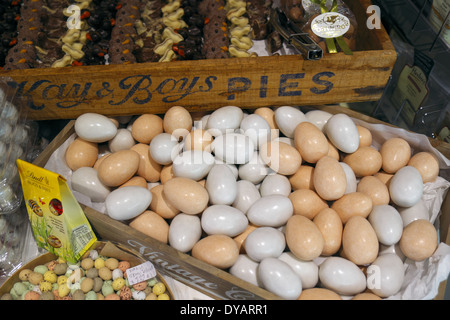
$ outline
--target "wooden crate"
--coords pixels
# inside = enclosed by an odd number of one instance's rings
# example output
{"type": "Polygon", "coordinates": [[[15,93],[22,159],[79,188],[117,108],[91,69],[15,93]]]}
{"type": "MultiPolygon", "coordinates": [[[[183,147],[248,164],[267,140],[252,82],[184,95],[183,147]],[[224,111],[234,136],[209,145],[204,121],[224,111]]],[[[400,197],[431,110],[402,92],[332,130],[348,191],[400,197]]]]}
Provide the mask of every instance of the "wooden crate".
{"type": "MultiPolygon", "coordinates": [[[[263,299],[272,300],[281,298],[265,290],[240,279],[223,270],[221,270],[194,258],[188,254],[183,253],[165,244],[151,238],[119,221],[110,218],[106,215],[86,206],[81,205],[93,228],[101,239],[119,242],[138,252],[158,267],[162,272],[187,285],[215,299],[221,299],[254,300],[263,299]]],[[[53,152],[67,140],[74,132],[74,120],[72,120],[47,147],[33,163],[39,166],[45,166],[53,152]]],[[[313,108],[326,111],[333,114],[344,113],[356,119],[375,124],[391,125],[349,109],[336,106],[317,106],[313,108]]],[[[440,236],[443,242],[450,244],[450,195],[447,195],[443,208],[444,215],[440,217],[440,236]]],[[[450,158],[450,144],[440,141],[428,138],[433,146],[435,148],[448,158],[450,158]]],[[[445,287],[444,281],[441,287],[445,287]]],[[[203,114],[199,112],[199,117],[203,114]]]]}
{"type": "Polygon", "coordinates": [[[28,118],[36,120],[61,119],[72,119],[86,112],[93,112],[114,116],[126,114],[163,113],[173,105],[182,105],[191,111],[211,110],[224,105],[234,105],[245,108],[267,106],[294,105],[315,105],[342,102],[374,101],[380,98],[388,80],[397,57],[393,46],[385,29],[367,29],[366,22],[373,12],[365,13],[371,4],[370,0],[346,1],[358,19],[357,48],[352,56],[341,52],[334,54],[327,54],[319,61],[305,60],[299,55],[190,61],[175,61],[168,63],[148,63],[125,65],[91,66],[69,67],[57,69],[37,69],[5,71],[0,74],[11,78],[16,84],[19,94],[24,97],[29,109],[28,118]]]}

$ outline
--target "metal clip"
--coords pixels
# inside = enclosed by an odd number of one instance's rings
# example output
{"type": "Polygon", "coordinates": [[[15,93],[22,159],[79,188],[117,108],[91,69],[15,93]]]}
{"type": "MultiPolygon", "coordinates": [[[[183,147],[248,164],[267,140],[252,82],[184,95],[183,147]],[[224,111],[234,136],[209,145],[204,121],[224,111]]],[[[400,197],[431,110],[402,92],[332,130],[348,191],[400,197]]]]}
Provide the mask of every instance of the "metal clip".
{"type": "Polygon", "coordinates": [[[305,59],[312,60],[320,60],[323,56],[323,50],[310,38],[309,34],[304,32],[294,23],[288,19],[284,12],[277,8],[272,8],[270,15],[270,22],[274,28],[284,39],[301,53],[305,59]]]}

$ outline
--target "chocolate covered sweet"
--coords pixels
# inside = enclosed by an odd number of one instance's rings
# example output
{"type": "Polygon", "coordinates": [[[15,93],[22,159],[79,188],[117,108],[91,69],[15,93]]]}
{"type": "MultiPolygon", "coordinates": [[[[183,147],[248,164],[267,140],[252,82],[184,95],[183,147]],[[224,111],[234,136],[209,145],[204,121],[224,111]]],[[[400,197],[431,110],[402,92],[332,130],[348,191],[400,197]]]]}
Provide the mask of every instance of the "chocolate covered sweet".
{"type": "Polygon", "coordinates": [[[199,6],[199,13],[206,16],[207,22],[204,27],[203,33],[204,35],[204,44],[202,50],[202,52],[206,59],[223,59],[229,57],[228,52],[229,39],[228,32],[228,28],[226,18],[227,12],[225,8],[225,0],[203,0],[199,6]]]}

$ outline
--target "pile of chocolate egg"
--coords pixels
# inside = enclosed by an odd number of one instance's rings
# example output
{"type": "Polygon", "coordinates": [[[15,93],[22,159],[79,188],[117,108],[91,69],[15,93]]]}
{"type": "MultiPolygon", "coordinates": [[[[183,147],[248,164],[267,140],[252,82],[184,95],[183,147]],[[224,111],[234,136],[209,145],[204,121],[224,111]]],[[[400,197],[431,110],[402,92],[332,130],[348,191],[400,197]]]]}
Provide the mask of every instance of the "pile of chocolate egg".
{"type": "Polygon", "coordinates": [[[408,142],[398,136],[387,139],[378,147],[374,146],[371,132],[344,113],[333,114],[315,109],[303,112],[300,107],[284,106],[273,108],[263,107],[248,111],[235,106],[223,106],[195,120],[185,107],[173,106],[163,115],[145,114],[137,116],[111,118],[93,113],[83,114],[75,120],[75,139],[67,148],[64,161],[72,171],[71,188],[94,201],[104,203],[108,215],[153,238],[286,299],[307,299],[344,297],[380,299],[394,295],[400,290],[404,280],[404,260],[422,261],[430,257],[438,247],[437,230],[430,221],[429,210],[422,198],[425,184],[439,179],[439,162],[433,153],[413,151],[408,142]]]}

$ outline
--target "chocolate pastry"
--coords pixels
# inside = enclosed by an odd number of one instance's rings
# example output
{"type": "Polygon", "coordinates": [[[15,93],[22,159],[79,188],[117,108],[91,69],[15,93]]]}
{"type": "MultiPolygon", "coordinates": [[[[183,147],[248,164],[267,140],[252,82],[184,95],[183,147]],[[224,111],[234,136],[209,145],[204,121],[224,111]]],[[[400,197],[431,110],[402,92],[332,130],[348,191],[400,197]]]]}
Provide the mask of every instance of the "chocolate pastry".
{"type": "Polygon", "coordinates": [[[133,0],[122,4],[117,11],[115,21],[111,34],[111,38],[109,42],[109,48],[108,52],[111,65],[112,64],[127,64],[136,62],[136,58],[134,55],[135,41],[137,34],[134,24],[136,20],[140,19],[140,11],[139,0],[133,0]]]}
{"type": "Polygon", "coordinates": [[[203,0],[199,7],[199,12],[201,15],[206,16],[206,22],[203,30],[204,44],[202,48],[202,52],[206,59],[223,59],[229,57],[228,52],[229,39],[228,34],[228,28],[226,18],[227,12],[225,9],[225,0],[203,0]]]}

